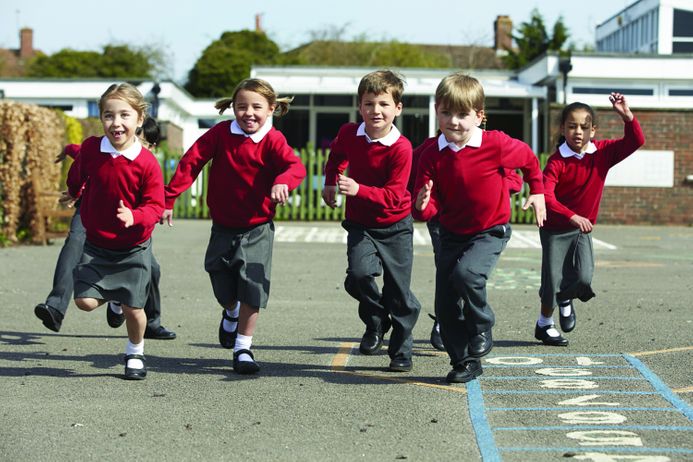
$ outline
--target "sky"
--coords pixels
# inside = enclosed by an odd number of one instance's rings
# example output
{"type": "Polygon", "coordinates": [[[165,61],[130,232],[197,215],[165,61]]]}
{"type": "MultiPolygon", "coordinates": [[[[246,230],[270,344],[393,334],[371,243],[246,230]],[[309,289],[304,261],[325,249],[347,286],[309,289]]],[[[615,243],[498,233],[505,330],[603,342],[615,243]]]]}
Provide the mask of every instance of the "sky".
{"type": "Polygon", "coordinates": [[[153,46],[163,50],[173,63],[170,69],[174,80],[184,84],[188,73],[207,46],[220,37],[223,32],[255,28],[255,18],[259,13],[262,27],[271,39],[284,51],[307,42],[318,33],[344,29],[343,38],[364,37],[368,40],[395,40],[409,43],[493,46],[493,23],[498,15],[510,15],[515,27],[529,20],[532,8],[538,8],[549,30],[561,15],[578,49],[594,43],[594,28],[636,0],[491,0],[473,1],[403,0],[395,1],[359,0],[337,1],[321,0],[258,0],[241,2],[236,0],[204,0],[197,2],[170,0],[107,2],[88,0],[0,0],[0,48],[18,49],[19,45],[19,28],[30,27],[34,32],[34,47],[49,55],[65,48],[79,50],[100,50],[104,45],[113,43],[137,46],[153,46]]]}

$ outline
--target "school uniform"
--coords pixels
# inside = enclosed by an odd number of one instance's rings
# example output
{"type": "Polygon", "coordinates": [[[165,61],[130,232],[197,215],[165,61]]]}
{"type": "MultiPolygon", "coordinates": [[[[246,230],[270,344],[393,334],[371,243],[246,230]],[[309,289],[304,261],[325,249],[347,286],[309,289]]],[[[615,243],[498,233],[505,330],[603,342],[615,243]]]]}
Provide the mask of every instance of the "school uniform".
{"type": "Polygon", "coordinates": [[[358,194],[346,198],[346,218],[341,225],[348,231],[347,244],[348,269],[344,285],[347,292],[359,302],[359,316],[366,326],[367,332],[376,332],[382,335],[392,327],[388,350],[388,354],[393,360],[411,359],[413,341],[412,332],[420,311],[420,304],[410,289],[413,254],[413,220],[411,216],[411,197],[407,189],[407,181],[411,172],[412,152],[411,143],[393,126],[389,134],[379,140],[370,139],[366,132],[364,123],[358,124],[349,123],[342,126],[330,146],[331,152],[325,167],[325,186],[337,185],[338,175],[349,169],[348,175],[359,184],[358,194]],[[374,280],[383,274],[383,288],[381,292],[374,280]]]}
{"type": "Polygon", "coordinates": [[[151,234],[163,211],[163,177],[158,161],[151,152],[144,148],[138,140],[128,149],[118,152],[105,137],[89,137],[82,145],[79,155],[68,173],[67,185],[71,196],[77,197],[81,194],[80,214],[86,231],[86,241],[81,259],[75,270],[75,298],[93,298],[118,301],[134,308],[143,308],[147,300],[152,267],[151,234]],[[132,211],[134,223],[128,228],[116,217],[120,200],[132,211]]]}
{"type": "Polygon", "coordinates": [[[547,211],[547,219],[540,233],[542,245],[542,280],[539,294],[543,305],[553,307],[561,300],[579,299],[584,302],[595,296],[591,284],[594,271],[594,257],[591,233],[584,234],[570,223],[570,218],[576,214],[588,219],[592,224],[596,224],[606,177],[610,168],[630,155],[643,145],[645,140],[638,119],[624,123],[624,138],[590,142],[584,153],[574,153],[565,141],[552,155],[545,166],[543,178],[547,211]]]}
{"type": "MultiPolygon", "coordinates": [[[[73,271],[80,261],[86,239],[86,232],[81,220],[80,207],[80,199],[74,205],[75,212],[71,220],[69,230],[60,252],[54,272],[52,288],[46,300],[45,304],[59,312],[62,320],[66,314],[72,295],[74,287],[73,271]]],[[[147,328],[155,332],[160,327],[161,307],[159,287],[160,273],[160,266],[152,254],[152,277],[149,287],[149,293],[144,309],[147,319],[147,328]]],[[[70,144],[65,147],[65,154],[75,160],[79,154],[81,146],[77,144],[70,144]]]]}
{"type": "Polygon", "coordinates": [[[272,219],[275,214],[275,206],[270,197],[271,187],[276,184],[287,184],[290,191],[295,189],[307,174],[305,168],[282,134],[272,126],[272,121],[269,117],[265,124],[255,134],[246,134],[235,121],[224,121],[211,128],[194,143],[182,158],[174,175],[165,189],[165,203],[167,209],[172,209],[177,197],[189,187],[207,162],[213,160],[209,173],[207,201],[213,224],[205,259],[205,269],[209,273],[216,299],[224,307],[237,300],[254,307],[266,308],[270,290],[271,261],[274,230],[272,219]]]}
{"type": "Polygon", "coordinates": [[[486,131],[476,128],[467,144],[461,148],[447,141],[443,134],[421,154],[416,184],[416,191],[432,179],[433,187],[429,203],[423,211],[414,210],[415,218],[426,220],[437,216],[441,226],[440,236],[441,248],[436,257],[436,313],[442,337],[453,366],[460,364],[469,356],[468,345],[471,337],[489,331],[495,323],[495,317],[486,295],[486,283],[511,235],[509,192],[504,173],[505,169],[521,169],[533,195],[544,193],[538,159],[526,144],[497,131],[486,131]]]}

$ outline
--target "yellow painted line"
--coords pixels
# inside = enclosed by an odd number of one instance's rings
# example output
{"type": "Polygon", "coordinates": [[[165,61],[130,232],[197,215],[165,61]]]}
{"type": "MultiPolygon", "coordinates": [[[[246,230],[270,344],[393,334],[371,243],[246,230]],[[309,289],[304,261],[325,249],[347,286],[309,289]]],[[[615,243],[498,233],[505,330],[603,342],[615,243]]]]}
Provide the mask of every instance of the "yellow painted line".
{"type": "MultiPolygon", "coordinates": [[[[339,348],[332,360],[330,367],[333,372],[341,373],[368,378],[373,378],[381,380],[443,390],[466,394],[466,387],[462,386],[450,386],[424,382],[403,378],[382,375],[357,371],[346,370],[346,365],[351,352],[358,344],[351,342],[345,342],[340,344],[339,348]]],[[[425,350],[427,353],[442,354],[442,352],[425,350]]]]}
{"type": "Polygon", "coordinates": [[[333,358],[331,364],[331,369],[336,372],[343,371],[345,368],[352,349],[356,346],[356,343],[350,342],[345,342],[340,345],[339,350],[333,358]]]}
{"type": "Polygon", "coordinates": [[[660,350],[648,351],[634,353],[630,353],[630,355],[635,356],[646,356],[660,354],[677,352],[684,351],[689,351],[693,350],[693,346],[689,346],[687,347],[683,347],[667,349],[660,350]]]}
{"type": "Polygon", "coordinates": [[[687,387],[679,389],[673,389],[672,391],[676,393],[693,393],[693,386],[689,387],[687,387]]]}
{"type": "Polygon", "coordinates": [[[664,264],[658,263],[649,262],[627,261],[611,261],[603,260],[601,261],[597,261],[596,266],[606,268],[659,268],[664,266],[664,264]]]}

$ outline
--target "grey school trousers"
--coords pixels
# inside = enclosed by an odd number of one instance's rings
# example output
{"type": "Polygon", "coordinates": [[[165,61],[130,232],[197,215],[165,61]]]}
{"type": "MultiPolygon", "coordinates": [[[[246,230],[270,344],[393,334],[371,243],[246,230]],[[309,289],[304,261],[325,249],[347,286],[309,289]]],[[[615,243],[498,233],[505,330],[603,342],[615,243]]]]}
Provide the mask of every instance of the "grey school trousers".
{"type": "Polygon", "coordinates": [[[495,322],[495,317],[492,309],[487,300],[486,283],[511,235],[511,228],[509,224],[496,226],[472,235],[460,235],[449,232],[444,227],[440,226],[440,251],[436,255],[436,285],[435,308],[437,320],[440,324],[440,332],[452,365],[457,365],[468,357],[467,348],[470,336],[490,330],[495,322]]]}
{"type": "MultiPolygon", "coordinates": [[[[86,239],[86,231],[81,221],[79,205],[76,205],[74,215],[71,221],[68,234],[59,255],[54,273],[52,289],[47,298],[45,303],[65,316],[72,297],[74,286],[73,270],[80,261],[86,239]]],[[[160,325],[161,307],[159,285],[161,270],[156,260],[152,255],[151,278],[147,303],[144,308],[147,319],[147,328],[156,330],[160,325]]]]}
{"type": "Polygon", "coordinates": [[[420,304],[410,289],[413,255],[413,218],[409,216],[398,222],[385,228],[367,228],[349,221],[344,221],[342,225],[348,232],[347,245],[348,268],[344,285],[347,292],[359,302],[359,316],[366,326],[366,330],[384,333],[392,327],[388,349],[389,356],[393,359],[411,358],[413,341],[412,332],[420,311],[420,304]],[[383,276],[382,293],[375,280],[379,275],[383,276]]]}

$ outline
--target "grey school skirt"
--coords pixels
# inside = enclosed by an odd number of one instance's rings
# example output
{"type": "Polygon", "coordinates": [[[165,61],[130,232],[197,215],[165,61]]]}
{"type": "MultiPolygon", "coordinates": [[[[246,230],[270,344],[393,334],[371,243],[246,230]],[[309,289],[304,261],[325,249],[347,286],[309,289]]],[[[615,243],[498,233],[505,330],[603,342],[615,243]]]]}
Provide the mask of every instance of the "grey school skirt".
{"type": "Polygon", "coordinates": [[[591,286],[592,279],[594,272],[594,258],[592,238],[592,233],[582,233],[579,229],[569,230],[547,230],[540,227],[540,236],[542,247],[542,260],[541,283],[539,294],[542,305],[553,307],[557,306],[559,300],[563,301],[577,298],[585,302],[595,296],[591,286]]]}
{"type": "Polygon", "coordinates": [[[233,302],[238,301],[256,308],[265,308],[269,299],[271,267],[274,232],[274,225],[272,221],[249,228],[228,228],[215,223],[212,227],[211,234],[205,257],[205,269],[209,274],[215,297],[220,305],[227,307],[233,302]]]}
{"type": "Polygon", "coordinates": [[[152,253],[151,239],[148,240],[130,249],[122,250],[113,250],[97,247],[87,241],[84,245],[83,253],[80,261],[74,271],[74,298],[93,298],[111,301],[117,301],[133,308],[143,308],[146,304],[151,276],[152,253]]]}

